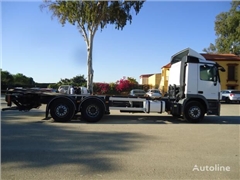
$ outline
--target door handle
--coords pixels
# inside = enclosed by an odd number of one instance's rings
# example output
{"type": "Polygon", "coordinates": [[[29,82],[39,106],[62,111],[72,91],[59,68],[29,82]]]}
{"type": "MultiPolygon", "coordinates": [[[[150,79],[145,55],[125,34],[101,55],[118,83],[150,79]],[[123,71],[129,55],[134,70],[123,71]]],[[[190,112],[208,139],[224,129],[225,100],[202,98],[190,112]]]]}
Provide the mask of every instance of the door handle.
{"type": "Polygon", "coordinates": [[[199,94],[203,94],[203,91],[198,91],[199,94]]]}

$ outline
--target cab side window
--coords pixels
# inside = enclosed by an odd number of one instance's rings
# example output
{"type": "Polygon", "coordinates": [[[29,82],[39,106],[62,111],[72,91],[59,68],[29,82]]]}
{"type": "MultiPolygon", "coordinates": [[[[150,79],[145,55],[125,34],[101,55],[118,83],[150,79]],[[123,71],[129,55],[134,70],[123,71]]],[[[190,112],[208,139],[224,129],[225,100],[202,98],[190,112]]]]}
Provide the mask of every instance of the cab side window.
{"type": "Polygon", "coordinates": [[[213,81],[214,79],[214,72],[213,72],[214,70],[212,66],[207,66],[203,65],[201,66],[200,67],[200,80],[209,81],[213,81]]]}

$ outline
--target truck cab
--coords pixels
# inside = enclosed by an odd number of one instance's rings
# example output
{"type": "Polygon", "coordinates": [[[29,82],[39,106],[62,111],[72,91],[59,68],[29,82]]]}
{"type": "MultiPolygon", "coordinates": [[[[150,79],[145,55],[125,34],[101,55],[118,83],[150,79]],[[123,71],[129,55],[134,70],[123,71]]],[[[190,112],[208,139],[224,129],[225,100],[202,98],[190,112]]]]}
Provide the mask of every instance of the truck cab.
{"type": "Polygon", "coordinates": [[[220,81],[219,70],[224,71],[226,70],[214,61],[207,61],[205,58],[195,51],[189,48],[188,48],[172,56],[171,61],[171,66],[169,74],[169,97],[174,98],[176,103],[181,105],[179,114],[186,114],[185,110],[186,105],[193,102],[200,105],[203,111],[209,115],[220,115],[220,111],[221,89],[220,81]]]}

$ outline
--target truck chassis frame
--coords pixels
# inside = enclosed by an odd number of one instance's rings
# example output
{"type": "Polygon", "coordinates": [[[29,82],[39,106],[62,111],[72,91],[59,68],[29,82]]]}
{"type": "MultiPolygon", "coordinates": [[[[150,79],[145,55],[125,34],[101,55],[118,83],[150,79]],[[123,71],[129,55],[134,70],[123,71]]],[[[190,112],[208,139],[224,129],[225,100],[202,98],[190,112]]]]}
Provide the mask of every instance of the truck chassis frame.
{"type": "Polygon", "coordinates": [[[88,122],[97,122],[106,114],[110,114],[110,110],[120,110],[120,112],[145,113],[162,113],[166,112],[171,115],[175,117],[182,117],[187,120],[195,123],[200,121],[204,117],[205,113],[210,114],[208,105],[204,103],[201,99],[186,99],[178,103],[175,98],[166,97],[158,99],[152,99],[148,97],[141,97],[119,96],[97,95],[69,95],[58,93],[46,93],[35,90],[29,89],[11,89],[7,91],[5,96],[5,100],[10,108],[4,108],[1,110],[11,110],[28,111],[34,108],[39,108],[42,104],[46,104],[45,117],[47,119],[49,119],[49,115],[57,122],[64,122],[71,121],[76,114],[80,112],[82,118],[88,122]],[[17,105],[12,108],[12,104],[17,105]]]}

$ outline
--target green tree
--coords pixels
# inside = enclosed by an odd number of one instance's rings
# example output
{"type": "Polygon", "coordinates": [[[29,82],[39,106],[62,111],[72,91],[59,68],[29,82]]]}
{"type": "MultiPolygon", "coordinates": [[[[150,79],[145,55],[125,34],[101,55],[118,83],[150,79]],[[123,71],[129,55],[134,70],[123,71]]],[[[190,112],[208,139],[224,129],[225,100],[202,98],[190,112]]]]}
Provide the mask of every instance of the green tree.
{"type": "Polygon", "coordinates": [[[72,83],[71,79],[65,78],[66,79],[61,79],[58,83],[58,84],[65,85],[71,85],[72,83]]]}
{"type": "Polygon", "coordinates": [[[203,51],[204,52],[212,54],[213,53],[217,53],[217,49],[215,45],[212,43],[209,44],[211,45],[207,48],[204,48],[203,51]]]}
{"type": "Polygon", "coordinates": [[[70,79],[66,78],[62,79],[60,79],[60,81],[54,84],[51,84],[47,87],[52,88],[56,88],[57,86],[57,88],[62,85],[67,85],[82,86],[86,86],[86,81],[87,83],[86,77],[85,79],[84,75],[79,75],[77,76],[76,76],[70,79]]]}
{"type": "Polygon", "coordinates": [[[76,86],[85,86],[87,81],[85,77],[83,76],[85,75],[78,75],[80,76],[76,76],[71,79],[72,84],[76,86]]]}
{"type": "Polygon", "coordinates": [[[1,69],[1,85],[5,85],[4,86],[8,85],[12,85],[14,83],[14,79],[12,74],[11,74],[7,71],[2,71],[1,69]]]}
{"type": "Polygon", "coordinates": [[[223,53],[229,53],[231,52],[235,54],[240,54],[240,1],[232,1],[230,10],[227,12],[223,12],[216,16],[215,26],[215,30],[216,34],[217,37],[215,41],[215,45],[212,44],[207,50],[206,47],[203,51],[210,53],[214,52],[223,53]]]}
{"type": "Polygon", "coordinates": [[[127,77],[127,80],[132,84],[138,84],[137,80],[136,79],[131,77],[127,77]]]}
{"type": "Polygon", "coordinates": [[[14,84],[18,86],[29,86],[33,85],[33,81],[34,82],[32,78],[27,77],[21,73],[17,73],[16,75],[13,75],[14,80],[14,84]]]}
{"type": "Polygon", "coordinates": [[[32,77],[27,78],[29,79],[29,84],[32,86],[34,86],[35,82],[32,77]]]}
{"type": "Polygon", "coordinates": [[[48,88],[58,89],[60,85],[57,83],[52,83],[54,84],[50,84],[49,83],[48,88]]]}
{"type": "Polygon", "coordinates": [[[98,29],[102,30],[109,24],[114,24],[116,29],[120,29],[122,30],[127,23],[132,21],[132,16],[130,12],[132,9],[138,14],[143,5],[144,1],[65,1],[57,0],[59,1],[44,0],[44,2],[41,6],[41,9],[46,8],[52,12],[52,17],[57,17],[60,23],[64,26],[65,23],[68,22],[73,25],[77,25],[77,28],[83,37],[86,43],[87,49],[87,67],[88,71],[87,80],[87,88],[93,93],[93,77],[94,73],[92,65],[93,49],[93,43],[94,37],[98,29]]]}
{"type": "Polygon", "coordinates": [[[113,82],[109,83],[109,88],[110,94],[118,94],[118,90],[117,92],[116,89],[117,84],[113,82]]]}

